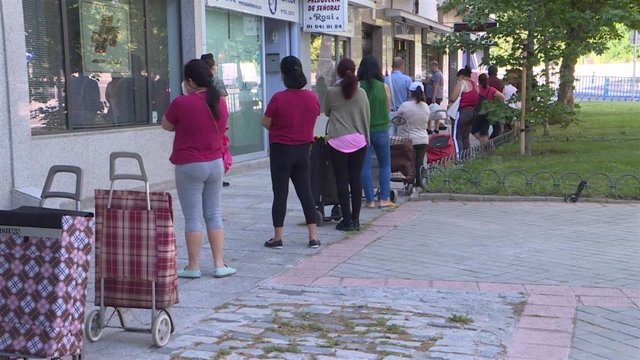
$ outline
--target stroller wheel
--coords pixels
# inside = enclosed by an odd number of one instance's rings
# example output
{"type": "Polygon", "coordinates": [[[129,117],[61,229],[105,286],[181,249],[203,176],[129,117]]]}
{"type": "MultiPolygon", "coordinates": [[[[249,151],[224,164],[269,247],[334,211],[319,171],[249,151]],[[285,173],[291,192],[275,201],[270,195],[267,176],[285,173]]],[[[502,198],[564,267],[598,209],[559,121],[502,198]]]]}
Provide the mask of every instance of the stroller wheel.
{"type": "Polygon", "coordinates": [[[390,192],[390,201],[394,203],[396,202],[397,196],[397,191],[393,189],[390,192]]]}
{"type": "Polygon", "coordinates": [[[410,196],[413,192],[414,186],[413,184],[406,184],[404,190],[406,196],[410,196]]]}

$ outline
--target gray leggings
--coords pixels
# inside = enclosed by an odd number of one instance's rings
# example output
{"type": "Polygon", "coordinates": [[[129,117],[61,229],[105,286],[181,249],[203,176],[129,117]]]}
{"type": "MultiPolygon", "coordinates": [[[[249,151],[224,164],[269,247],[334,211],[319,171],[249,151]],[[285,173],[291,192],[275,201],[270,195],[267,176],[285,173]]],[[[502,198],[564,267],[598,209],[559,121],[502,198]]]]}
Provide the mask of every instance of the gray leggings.
{"type": "Polygon", "coordinates": [[[178,196],[185,219],[185,233],[202,231],[202,216],[204,216],[207,230],[214,230],[223,229],[221,206],[222,198],[221,199],[222,181],[224,171],[222,159],[218,159],[213,161],[192,163],[175,166],[175,177],[178,196]]]}

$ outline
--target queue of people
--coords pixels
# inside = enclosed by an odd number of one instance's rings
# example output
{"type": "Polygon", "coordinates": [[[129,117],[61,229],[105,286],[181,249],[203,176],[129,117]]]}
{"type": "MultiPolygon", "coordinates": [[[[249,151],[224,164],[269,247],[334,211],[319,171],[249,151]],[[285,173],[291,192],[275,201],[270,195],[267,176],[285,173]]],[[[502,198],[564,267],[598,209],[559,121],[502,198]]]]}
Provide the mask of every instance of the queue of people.
{"type": "MultiPolygon", "coordinates": [[[[286,89],[272,95],[261,123],[268,132],[273,201],[271,212],[274,235],[264,243],[265,248],[283,248],[284,226],[290,179],[301,203],[308,231],[308,247],[316,248],[321,245],[317,231],[315,200],[312,195],[310,153],[314,138],[313,131],[317,117],[323,111],[328,119],[326,134],[329,158],[332,163],[342,218],[335,228],[342,231],[359,231],[361,208],[392,208],[396,206],[390,199],[391,163],[389,130],[391,116],[404,119],[396,129],[398,136],[412,139],[415,175],[420,173],[429,139],[430,103],[441,101],[441,76],[436,63],[430,64],[437,83],[427,90],[421,81],[412,81],[406,84],[401,70],[405,64],[400,57],[394,60],[394,72],[385,79],[378,60],[372,56],[365,56],[357,67],[351,59],[343,58],[337,66],[335,84],[324,92],[322,105],[315,93],[305,88],[307,82],[300,59],[288,55],[280,63],[281,77],[286,89]],[[372,153],[377,155],[379,192],[377,206],[372,181],[372,153]],[[395,98],[403,98],[403,102],[395,102],[395,98]]],[[[174,164],[177,192],[185,219],[185,237],[188,254],[188,265],[178,271],[178,277],[198,279],[201,275],[199,260],[204,226],[211,246],[215,277],[228,277],[237,271],[224,262],[224,229],[222,219],[222,180],[225,169],[224,156],[228,149],[225,141],[228,117],[224,90],[215,76],[214,64],[205,57],[189,61],[184,68],[183,95],[173,100],[162,119],[162,128],[175,133],[170,161],[174,164]]],[[[493,70],[480,76],[478,85],[471,78],[471,69],[465,68],[458,71],[458,80],[449,102],[459,102],[459,108],[453,127],[454,137],[460,152],[469,147],[469,137],[472,132],[481,142],[488,141],[488,119],[474,115],[479,101],[504,101],[507,97],[490,84],[496,84],[493,70]]],[[[504,92],[512,91],[508,84],[504,92]]],[[[420,185],[418,175],[415,184],[420,185]]]]}

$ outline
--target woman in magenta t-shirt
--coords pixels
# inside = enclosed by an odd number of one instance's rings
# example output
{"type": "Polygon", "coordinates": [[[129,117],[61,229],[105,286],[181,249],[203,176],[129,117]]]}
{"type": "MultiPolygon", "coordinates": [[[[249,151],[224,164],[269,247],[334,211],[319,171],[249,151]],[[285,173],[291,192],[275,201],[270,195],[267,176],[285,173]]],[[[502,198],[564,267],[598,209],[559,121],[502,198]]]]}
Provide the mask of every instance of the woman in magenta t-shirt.
{"type": "Polygon", "coordinates": [[[224,100],[215,88],[209,68],[204,61],[195,59],[186,64],[184,68],[184,87],[186,94],[178,97],[171,103],[162,120],[162,128],[175,133],[172,152],[170,160],[175,166],[175,175],[177,192],[185,219],[185,233],[188,255],[188,265],[183,269],[178,271],[178,277],[199,278],[201,274],[199,264],[200,249],[203,235],[201,222],[203,214],[214,261],[214,277],[226,277],[234,274],[236,270],[226,265],[223,260],[224,233],[221,210],[222,177],[224,173],[221,138],[227,128],[228,111],[224,100]]]}
{"type": "MultiPolygon", "coordinates": [[[[489,127],[490,127],[488,114],[481,111],[476,113],[476,116],[471,131],[472,135],[480,141],[480,145],[486,145],[489,139],[489,127]]],[[[504,95],[495,88],[488,84],[488,75],[483,73],[479,75],[478,81],[480,86],[478,95],[485,101],[492,101],[497,98],[499,102],[504,102],[504,95]]]]}
{"type": "Polygon", "coordinates": [[[307,83],[300,60],[293,56],[288,56],[282,59],[280,66],[281,74],[286,90],[276,93],[269,102],[262,122],[264,127],[269,131],[271,179],[274,196],[272,208],[272,218],[274,229],[274,236],[263,245],[270,248],[282,248],[283,227],[284,223],[289,186],[289,178],[292,181],[299,199],[302,205],[309,232],[308,246],[315,249],[321,244],[317,238],[316,217],[316,211],[310,184],[310,155],[311,145],[314,141],[313,132],[316,120],[320,112],[320,107],[316,95],[312,92],[303,88],[307,83]]]}

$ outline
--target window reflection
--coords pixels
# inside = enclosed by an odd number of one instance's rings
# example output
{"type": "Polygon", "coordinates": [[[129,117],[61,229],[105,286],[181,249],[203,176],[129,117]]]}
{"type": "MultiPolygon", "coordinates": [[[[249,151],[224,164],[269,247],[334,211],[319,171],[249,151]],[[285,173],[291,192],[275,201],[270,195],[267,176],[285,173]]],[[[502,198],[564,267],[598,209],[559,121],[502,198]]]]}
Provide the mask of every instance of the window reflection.
{"type": "Polygon", "coordinates": [[[23,0],[28,67],[31,125],[33,135],[72,130],[84,130],[117,126],[140,125],[159,122],[169,102],[168,29],[167,0],[120,0],[108,1],[68,0],[64,3],[57,1],[23,0]],[[62,11],[66,12],[66,24],[63,24],[62,11]],[[62,32],[65,27],[68,32],[65,37],[62,32]]]}

